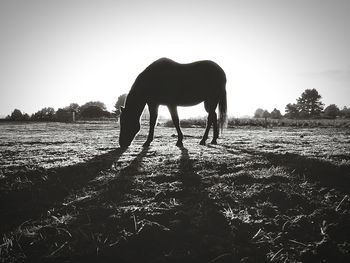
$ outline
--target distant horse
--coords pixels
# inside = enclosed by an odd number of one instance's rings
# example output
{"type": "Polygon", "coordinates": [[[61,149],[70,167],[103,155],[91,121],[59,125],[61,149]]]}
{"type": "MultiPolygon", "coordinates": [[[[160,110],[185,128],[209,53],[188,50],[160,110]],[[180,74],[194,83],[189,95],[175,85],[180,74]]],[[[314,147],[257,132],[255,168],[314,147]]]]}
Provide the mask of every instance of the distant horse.
{"type": "Polygon", "coordinates": [[[144,146],[149,146],[153,139],[154,135],[154,129],[157,119],[159,105],[166,105],[169,110],[178,135],[177,146],[182,146],[183,135],[180,128],[177,110],[177,106],[192,106],[204,102],[205,109],[208,113],[207,125],[203,136],[200,142],[201,145],[205,145],[211,125],[213,124],[213,135],[212,144],[216,144],[219,133],[217,116],[215,111],[218,104],[219,106],[219,125],[222,131],[226,118],[227,107],[226,96],[226,77],[225,73],[221,67],[212,61],[200,61],[187,64],[180,64],[167,58],[161,58],[148,66],[136,79],[125,101],[125,108],[121,107],[120,124],[120,132],[119,143],[121,147],[125,147],[129,146],[140,129],[140,117],[146,104],[148,105],[150,116],[149,134],[144,146]]]}

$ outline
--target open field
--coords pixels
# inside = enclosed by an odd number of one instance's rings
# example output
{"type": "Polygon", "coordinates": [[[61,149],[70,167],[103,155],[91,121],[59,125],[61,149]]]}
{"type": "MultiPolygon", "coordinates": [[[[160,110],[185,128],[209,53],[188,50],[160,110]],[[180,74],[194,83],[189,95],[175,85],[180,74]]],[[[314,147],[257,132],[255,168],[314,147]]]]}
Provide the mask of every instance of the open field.
{"type": "MultiPolygon", "coordinates": [[[[230,117],[227,121],[227,127],[233,128],[239,126],[262,127],[287,127],[310,128],[320,128],[324,127],[341,128],[350,128],[350,119],[345,118],[329,119],[289,119],[285,118],[279,119],[275,119],[267,118],[266,120],[263,118],[236,118],[230,117]]],[[[198,118],[182,119],[181,122],[182,127],[206,127],[206,117],[198,118]]],[[[173,127],[173,122],[170,120],[164,122],[164,126],[169,127],[173,127]]]]}
{"type": "Polygon", "coordinates": [[[0,259],[4,262],[172,262],[350,262],[350,130],[343,128],[228,128],[216,145],[199,146],[199,141],[204,130],[197,128],[182,129],[185,135],[184,148],[176,147],[175,129],[171,128],[157,127],[155,140],[149,148],[143,148],[142,144],[146,139],[148,127],[144,126],[134,143],[126,150],[118,148],[118,132],[117,123],[98,123],[63,124],[57,123],[0,124],[0,231],[2,238],[0,246],[0,259]]]}

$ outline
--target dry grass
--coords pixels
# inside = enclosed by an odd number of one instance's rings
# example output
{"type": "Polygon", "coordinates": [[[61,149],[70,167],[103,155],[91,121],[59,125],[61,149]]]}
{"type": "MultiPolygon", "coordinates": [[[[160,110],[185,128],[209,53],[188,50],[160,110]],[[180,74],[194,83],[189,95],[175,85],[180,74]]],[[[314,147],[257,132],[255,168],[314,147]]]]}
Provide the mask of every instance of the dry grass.
{"type": "MultiPolygon", "coordinates": [[[[2,167],[1,192],[1,226],[2,240],[0,252],[2,262],[40,261],[55,262],[74,262],[79,261],[110,262],[217,262],[348,262],[350,248],[348,223],[350,218],[349,179],[350,164],[349,133],[342,129],[305,129],[281,128],[269,130],[259,128],[227,129],[217,145],[199,146],[199,142],[203,129],[184,129],[185,137],[184,148],[175,148],[176,138],[172,137],[174,129],[157,127],[155,140],[149,148],[140,147],[145,139],[147,127],[142,130],[132,146],[125,151],[115,147],[116,142],[111,140],[109,134],[92,127],[98,140],[82,136],[81,142],[88,144],[92,152],[84,149],[86,156],[79,162],[66,165],[56,163],[48,168],[40,164],[46,160],[38,156],[38,168],[24,168],[19,165],[2,167]],[[103,152],[96,150],[104,140],[107,135],[103,152]]],[[[30,158],[35,159],[38,148],[36,144],[30,158]]],[[[71,152],[69,147],[62,150],[63,154],[71,152]]]]}

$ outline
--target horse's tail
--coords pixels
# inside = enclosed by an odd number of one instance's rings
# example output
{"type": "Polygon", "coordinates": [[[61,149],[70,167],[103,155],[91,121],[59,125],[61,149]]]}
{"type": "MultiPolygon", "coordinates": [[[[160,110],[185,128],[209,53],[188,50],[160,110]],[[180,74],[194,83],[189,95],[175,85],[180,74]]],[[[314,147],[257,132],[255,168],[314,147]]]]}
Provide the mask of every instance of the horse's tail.
{"type": "Polygon", "coordinates": [[[219,105],[218,103],[219,109],[219,121],[218,119],[220,129],[222,134],[223,129],[226,124],[227,116],[227,101],[226,90],[224,86],[223,92],[219,98],[219,105]]]}

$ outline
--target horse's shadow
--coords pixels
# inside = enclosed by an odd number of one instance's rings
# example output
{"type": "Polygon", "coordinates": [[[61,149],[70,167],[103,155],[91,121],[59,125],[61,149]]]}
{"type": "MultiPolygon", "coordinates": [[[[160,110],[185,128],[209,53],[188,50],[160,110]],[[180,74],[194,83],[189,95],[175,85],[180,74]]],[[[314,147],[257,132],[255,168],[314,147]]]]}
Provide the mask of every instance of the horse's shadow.
{"type": "MultiPolygon", "coordinates": [[[[191,158],[191,154],[186,147],[179,147],[178,169],[176,175],[167,174],[160,178],[156,179],[159,184],[166,182],[171,184],[179,182],[181,191],[173,191],[170,189],[163,197],[155,196],[158,201],[154,201],[153,205],[157,206],[167,202],[171,199],[176,200],[177,205],[171,208],[165,209],[161,209],[162,213],[147,213],[146,210],[135,211],[136,218],[142,222],[149,222],[141,230],[119,246],[105,250],[102,257],[108,261],[113,258],[117,258],[124,262],[153,262],[156,258],[160,258],[164,257],[165,262],[207,262],[225,253],[226,259],[231,258],[231,248],[232,240],[230,227],[219,206],[209,197],[201,177],[196,171],[195,164],[196,160],[191,158]],[[169,232],[163,230],[166,228],[169,232]],[[131,252],[138,251],[138,253],[131,252]]],[[[143,158],[148,153],[148,148],[144,148],[125,169],[120,172],[121,175],[112,182],[116,187],[126,187],[127,181],[131,183],[124,191],[132,191],[133,185],[132,186],[133,175],[139,175],[138,170],[143,158]]],[[[111,194],[122,193],[124,189],[111,190],[111,194]]],[[[153,180],[151,175],[149,178],[143,178],[144,181],[153,180]]],[[[116,200],[116,197],[110,198],[116,200]]]]}
{"type": "Polygon", "coordinates": [[[32,175],[40,179],[32,184],[30,188],[23,189],[7,194],[1,194],[1,199],[0,203],[1,211],[5,216],[0,217],[1,233],[8,231],[20,223],[27,220],[36,218],[53,206],[60,204],[73,192],[83,188],[102,171],[109,169],[116,163],[126,150],[122,148],[118,148],[93,158],[88,161],[69,166],[49,169],[45,170],[31,171],[28,176],[32,175]]]}
{"type": "Polygon", "coordinates": [[[141,165],[143,159],[147,154],[149,150],[149,147],[143,147],[141,151],[135,156],[133,160],[124,167],[117,171],[116,172],[116,176],[109,180],[107,179],[103,184],[104,190],[102,194],[102,198],[107,202],[119,202],[124,196],[128,192],[132,191],[133,185],[134,176],[138,175],[143,172],[140,171],[141,165]]]}
{"type": "Polygon", "coordinates": [[[201,179],[199,175],[194,171],[193,162],[194,162],[190,157],[187,149],[183,146],[179,147],[179,148],[181,152],[179,168],[179,178],[180,180],[183,184],[185,189],[189,187],[199,187],[201,182],[201,179]]]}
{"type": "Polygon", "coordinates": [[[183,147],[179,147],[181,153],[179,167],[179,181],[182,182],[184,194],[178,198],[181,205],[177,208],[175,221],[178,222],[178,226],[175,226],[175,237],[174,250],[181,251],[188,251],[190,256],[184,256],[185,262],[206,262],[210,259],[214,259],[218,256],[226,253],[229,255],[232,239],[230,235],[231,232],[230,227],[220,208],[208,195],[206,191],[206,186],[200,175],[196,173],[195,164],[195,160],[191,156],[187,148],[183,147]]]}

